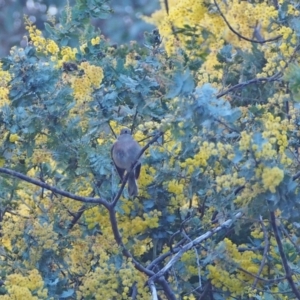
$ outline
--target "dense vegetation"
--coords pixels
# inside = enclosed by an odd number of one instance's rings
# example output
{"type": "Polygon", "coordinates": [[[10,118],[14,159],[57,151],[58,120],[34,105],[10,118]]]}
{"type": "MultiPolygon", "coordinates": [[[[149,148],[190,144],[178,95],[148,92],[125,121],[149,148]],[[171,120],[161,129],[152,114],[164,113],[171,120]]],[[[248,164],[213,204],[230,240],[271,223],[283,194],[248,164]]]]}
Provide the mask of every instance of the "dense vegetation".
{"type": "Polygon", "coordinates": [[[29,36],[27,46],[12,48],[9,56],[0,60],[0,118],[1,122],[0,157],[1,284],[0,299],[296,299],[300,299],[300,205],[299,184],[300,170],[299,145],[300,73],[299,60],[300,10],[297,1],[245,1],[175,0],[162,2],[162,8],[146,20],[158,27],[152,32],[146,32],[143,46],[134,42],[124,45],[113,46],[90,23],[91,18],[107,17],[112,11],[104,0],[78,1],[76,5],[66,7],[59,21],[51,20],[45,25],[47,36],[26,18],[26,28],[29,36]],[[130,198],[125,184],[128,177],[121,184],[110,155],[111,147],[123,126],[131,128],[135,139],[144,147],[138,197],[130,198]]]}

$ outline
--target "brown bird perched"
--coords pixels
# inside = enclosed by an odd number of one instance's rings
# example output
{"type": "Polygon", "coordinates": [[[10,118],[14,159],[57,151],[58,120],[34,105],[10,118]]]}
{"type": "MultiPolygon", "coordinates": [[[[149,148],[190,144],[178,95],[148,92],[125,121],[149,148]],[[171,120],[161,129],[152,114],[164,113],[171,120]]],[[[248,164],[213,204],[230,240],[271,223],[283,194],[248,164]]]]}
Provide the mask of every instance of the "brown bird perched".
{"type": "Polygon", "coordinates": [[[111,151],[111,155],[121,180],[123,180],[124,174],[125,171],[130,173],[128,179],[128,192],[130,197],[138,196],[138,188],[136,180],[140,174],[141,164],[142,163],[138,162],[134,169],[130,172],[131,169],[133,165],[138,159],[141,149],[140,145],[132,138],[131,131],[127,128],[123,128],[117,140],[113,145],[111,151]]]}

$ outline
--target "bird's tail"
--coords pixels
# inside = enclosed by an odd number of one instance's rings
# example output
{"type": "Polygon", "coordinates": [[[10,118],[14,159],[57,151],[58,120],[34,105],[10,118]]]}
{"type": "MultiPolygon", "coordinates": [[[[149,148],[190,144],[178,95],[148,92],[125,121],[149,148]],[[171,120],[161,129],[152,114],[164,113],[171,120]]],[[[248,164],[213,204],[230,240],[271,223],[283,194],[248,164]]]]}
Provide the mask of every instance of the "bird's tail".
{"type": "Polygon", "coordinates": [[[135,178],[134,171],[133,171],[129,174],[128,181],[128,192],[130,197],[134,197],[138,195],[138,186],[135,178]]]}

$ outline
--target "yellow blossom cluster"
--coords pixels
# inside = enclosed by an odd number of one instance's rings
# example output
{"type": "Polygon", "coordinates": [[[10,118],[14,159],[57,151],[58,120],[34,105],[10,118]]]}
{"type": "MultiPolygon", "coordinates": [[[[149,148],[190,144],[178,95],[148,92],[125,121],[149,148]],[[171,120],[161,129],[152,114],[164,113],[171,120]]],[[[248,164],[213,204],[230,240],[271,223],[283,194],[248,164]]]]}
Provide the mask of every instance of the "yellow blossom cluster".
{"type": "Polygon", "coordinates": [[[94,46],[99,44],[100,42],[100,37],[98,36],[96,37],[91,39],[91,44],[94,46]]]}
{"type": "Polygon", "coordinates": [[[273,194],[274,192],[275,194],[276,188],[282,181],[284,177],[284,171],[281,169],[277,167],[270,168],[268,167],[264,167],[262,170],[261,178],[262,178],[263,185],[266,190],[270,190],[273,194]]]}
{"type": "Polygon", "coordinates": [[[34,46],[36,47],[37,51],[42,53],[46,55],[50,54],[51,56],[51,61],[55,62],[57,63],[57,67],[61,68],[64,62],[73,61],[75,60],[76,53],[78,53],[78,50],[76,48],[72,48],[68,46],[64,47],[60,49],[56,42],[50,39],[45,39],[47,38],[43,37],[42,32],[35,27],[29,19],[26,18],[25,21],[28,32],[34,46]]]}
{"type": "MultiPolygon", "coordinates": [[[[162,9],[156,12],[149,18],[145,17],[146,21],[155,24],[163,38],[166,50],[168,54],[176,53],[178,48],[184,48],[184,51],[192,58],[196,57],[199,51],[208,52],[205,60],[199,71],[198,80],[198,85],[208,82],[213,84],[218,81],[223,77],[223,73],[220,68],[216,68],[219,64],[217,56],[225,42],[229,43],[234,46],[232,55],[234,55],[235,48],[241,48],[246,51],[251,51],[251,43],[240,38],[230,30],[222,18],[219,13],[215,13],[216,7],[213,1],[206,1],[184,0],[176,1],[169,1],[169,13],[165,12],[163,0],[161,4],[162,9]],[[193,28],[193,38],[189,34],[181,33],[174,34],[174,30],[185,28],[193,28]],[[205,27],[210,34],[204,38],[202,32],[205,27]],[[188,47],[188,43],[192,41],[200,47],[188,47]]],[[[219,8],[225,16],[229,24],[241,35],[247,38],[256,40],[273,38],[278,35],[282,34],[284,38],[288,36],[288,30],[282,25],[270,32],[271,20],[278,17],[278,12],[274,6],[261,2],[258,4],[245,1],[232,0],[228,2],[217,1],[219,8]]],[[[267,64],[265,69],[269,69],[268,63],[272,61],[267,57],[273,54],[277,56],[277,51],[268,51],[268,45],[260,47],[266,54],[267,64]]],[[[290,4],[289,13],[293,14],[297,14],[297,9],[290,4]]],[[[277,26],[276,22],[273,26],[277,26]]]]}
{"type": "Polygon", "coordinates": [[[191,174],[195,169],[196,168],[206,167],[208,163],[208,159],[213,155],[217,155],[218,153],[216,149],[215,148],[215,144],[213,143],[209,143],[205,141],[201,146],[199,151],[197,152],[193,158],[189,158],[185,160],[186,161],[180,164],[182,168],[186,168],[187,166],[187,170],[188,174],[191,174]]]}
{"type": "Polygon", "coordinates": [[[70,262],[70,271],[79,274],[87,274],[91,267],[91,262],[93,257],[93,253],[90,251],[91,239],[90,237],[85,237],[85,239],[79,239],[75,240],[72,244],[72,248],[71,248],[67,250],[68,254],[68,259],[70,262]]]}
{"type": "MultiPolygon", "coordinates": [[[[215,265],[209,265],[207,268],[209,272],[208,276],[215,287],[220,288],[224,291],[230,291],[232,297],[237,297],[243,295],[246,291],[248,287],[252,284],[254,277],[236,268],[239,267],[243,269],[252,274],[256,275],[258,271],[260,266],[257,262],[261,260],[262,256],[251,251],[239,252],[236,245],[232,243],[229,239],[225,238],[223,242],[219,245],[219,250],[223,252],[222,257],[215,261],[215,265]],[[233,267],[228,267],[231,265],[233,267]]],[[[267,274],[267,268],[263,268],[262,274],[267,274]]]]}
{"type": "Polygon", "coordinates": [[[96,224],[102,224],[103,226],[103,222],[108,225],[105,221],[104,219],[108,218],[107,217],[107,215],[103,209],[101,209],[97,206],[95,207],[93,207],[87,210],[85,210],[84,215],[85,220],[89,229],[90,229],[94,228],[96,224]]]}
{"type": "Polygon", "coordinates": [[[44,283],[42,278],[38,271],[39,270],[34,269],[28,272],[28,274],[24,275],[17,273],[11,274],[6,277],[5,282],[5,287],[8,291],[8,295],[0,296],[0,300],[10,300],[12,299],[17,300],[21,300],[26,299],[31,300],[46,299],[48,295],[48,292],[46,288],[44,288],[44,283]]]}
{"type": "Polygon", "coordinates": [[[50,249],[54,251],[56,251],[58,246],[58,235],[53,229],[53,224],[44,222],[42,225],[38,220],[35,220],[30,222],[31,223],[26,226],[30,226],[33,228],[27,232],[31,237],[33,239],[37,241],[37,245],[35,246],[31,246],[30,257],[28,261],[28,265],[30,266],[34,266],[36,262],[40,259],[42,252],[46,249],[50,249]]]}
{"type": "MultiPolygon", "coordinates": [[[[187,174],[191,174],[195,171],[193,170],[199,169],[199,168],[204,170],[204,168],[208,167],[208,161],[212,156],[216,157],[219,159],[223,158],[221,157],[226,157],[230,159],[234,158],[232,145],[228,144],[224,144],[220,142],[216,143],[209,143],[206,141],[202,142],[204,143],[200,143],[200,150],[195,154],[193,158],[187,158],[184,162],[180,163],[181,167],[186,169],[187,170],[187,174]]],[[[218,174],[220,170],[220,166],[217,162],[215,165],[215,170],[217,174],[218,174]]]]}
{"type": "Polygon", "coordinates": [[[239,141],[239,146],[240,150],[245,151],[253,151],[256,159],[263,160],[261,159],[270,160],[276,160],[279,158],[280,163],[289,167],[292,163],[292,159],[288,157],[287,152],[288,147],[289,143],[288,131],[294,129],[293,120],[283,119],[268,112],[261,117],[260,120],[263,126],[262,136],[263,140],[258,144],[254,142],[253,138],[253,134],[246,131],[241,131],[241,137],[239,141]]]}
{"type": "Polygon", "coordinates": [[[152,240],[150,237],[146,237],[148,238],[142,240],[134,239],[134,243],[131,250],[134,256],[135,255],[137,257],[141,257],[142,255],[146,253],[153,247],[152,240]]]}
{"type": "Polygon", "coordinates": [[[182,194],[184,194],[184,181],[179,182],[176,180],[170,180],[168,183],[168,191],[171,193],[176,194],[174,195],[178,196],[182,194]]]}
{"type": "Polygon", "coordinates": [[[127,67],[135,67],[137,66],[137,62],[138,62],[136,58],[136,54],[135,52],[131,52],[127,54],[125,59],[125,63],[124,66],[127,67]]]}
{"type": "MultiPolygon", "coordinates": [[[[286,156],[286,151],[289,144],[287,130],[294,130],[294,119],[289,120],[285,119],[282,120],[279,116],[277,117],[273,116],[271,113],[267,113],[264,117],[264,130],[262,134],[264,138],[268,139],[270,144],[274,145],[278,148],[278,152],[281,156],[281,163],[289,166],[292,162],[292,160],[286,156]]],[[[270,157],[270,153],[264,153],[261,155],[257,153],[259,157],[270,157]]],[[[272,148],[269,146],[269,151],[272,148]]]]}
{"type": "Polygon", "coordinates": [[[72,48],[68,46],[64,47],[63,46],[58,57],[52,56],[51,60],[53,61],[57,61],[57,65],[58,67],[62,67],[64,62],[75,61],[76,57],[76,53],[77,55],[78,51],[76,48],[72,48]]]}
{"type": "Polygon", "coordinates": [[[257,182],[251,182],[251,184],[248,182],[246,183],[244,187],[239,193],[236,198],[234,202],[240,206],[243,207],[247,206],[252,200],[256,199],[256,197],[265,191],[260,182],[261,181],[257,182]]]}
{"type": "Polygon", "coordinates": [[[149,299],[150,295],[148,289],[144,284],[147,279],[143,273],[138,272],[134,267],[130,259],[126,260],[128,261],[124,261],[120,269],[117,268],[115,264],[108,263],[104,264],[97,268],[93,271],[89,272],[82,280],[82,285],[79,287],[79,291],[77,293],[78,298],[92,298],[97,300],[108,299],[131,299],[129,292],[133,285],[136,284],[139,299],[149,299]]]}
{"type": "Polygon", "coordinates": [[[24,219],[17,219],[7,214],[7,215],[4,216],[3,220],[3,224],[1,232],[2,236],[1,237],[1,242],[7,249],[12,250],[12,242],[16,249],[23,249],[26,247],[26,243],[23,238],[20,238],[24,235],[24,231],[25,223],[24,219]]]}
{"type": "Polygon", "coordinates": [[[186,252],[182,255],[181,261],[183,262],[187,269],[187,272],[185,272],[185,276],[184,280],[188,280],[193,276],[198,275],[198,273],[200,266],[198,267],[196,263],[195,262],[197,261],[197,257],[195,253],[196,250],[194,249],[191,250],[186,252]]]}
{"type": "Polygon", "coordinates": [[[152,228],[157,228],[159,225],[159,217],[161,216],[161,212],[157,211],[158,210],[154,210],[148,213],[143,213],[143,218],[138,216],[134,217],[133,219],[128,216],[119,216],[119,220],[121,220],[120,224],[120,228],[124,233],[123,237],[124,239],[124,243],[126,243],[129,237],[133,237],[137,235],[137,234],[144,233],[147,229],[152,228]]]}
{"type": "Polygon", "coordinates": [[[5,104],[9,104],[9,100],[8,96],[9,92],[9,83],[12,78],[11,77],[10,73],[7,71],[3,71],[2,68],[2,64],[0,61],[0,107],[4,106],[5,104]]]}
{"type": "Polygon", "coordinates": [[[79,67],[79,69],[83,71],[83,75],[81,76],[74,76],[72,80],[71,81],[71,85],[73,89],[74,98],[76,99],[78,105],[82,104],[86,101],[88,101],[92,99],[92,93],[95,88],[99,88],[100,85],[104,77],[103,71],[102,68],[97,66],[91,65],[87,62],[82,62],[79,67]]]}
{"type": "Polygon", "coordinates": [[[264,53],[265,59],[266,59],[266,63],[258,77],[264,77],[271,76],[278,72],[282,72],[287,65],[286,63],[295,51],[295,49],[297,42],[297,36],[291,27],[283,26],[278,27],[274,24],[273,25],[274,28],[272,28],[277,35],[282,37],[279,43],[279,47],[277,42],[274,42],[268,45],[261,45],[260,48],[264,53]]]}
{"type": "Polygon", "coordinates": [[[32,155],[31,162],[36,165],[39,165],[41,163],[50,163],[52,160],[52,155],[47,149],[43,149],[43,148],[41,149],[35,149],[33,154],[32,155]]]}
{"type": "Polygon", "coordinates": [[[12,143],[18,142],[17,141],[21,138],[17,135],[19,134],[11,134],[9,137],[9,141],[12,143]]]}
{"type": "Polygon", "coordinates": [[[244,177],[239,177],[238,172],[235,171],[231,172],[233,173],[216,176],[217,192],[219,192],[223,189],[231,189],[238,186],[242,186],[244,185],[246,181],[244,177]]]}
{"type": "Polygon", "coordinates": [[[53,40],[44,38],[41,31],[36,28],[29,19],[25,18],[26,28],[28,30],[30,38],[32,41],[38,52],[42,52],[45,54],[57,55],[59,51],[59,47],[58,46],[53,40]]]}
{"type": "Polygon", "coordinates": [[[150,185],[153,181],[154,178],[157,171],[156,169],[148,165],[144,164],[143,163],[143,167],[141,169],[139,180],[139,186],[140,194],[143,196],[147,197],[148,195],[146,192],[146,187],[150,185]]]}
{"type": "MultiPolygon", "coordinates": [[[[168,14],[164,9],[155,13],[149,18],[145,18],[146,20],[155,24],[159,29],[160,34],[164,37],[165,48],[166,48],[168,54],[174,53],[176,46],[185,45],[191,38],[187,36],[183,35],[174,35],[172,31],[172,26],[178,28],[184,28],[185,25],[194,25],[199,24],[204,15],[207,10],[203,4],[203,1],[188,0],[184,0],[178,1],[172,0],[168,2],[170,10],[168,14]]],[[[204,41],[204,37],[198,35],[197,39],[199,44],[200,44],[204,41]]],[[[162,7],[164,7],[163,1],[161,1],[162,7]]],[[[200,31],[200,26],[197,30],[200,31]]]]}

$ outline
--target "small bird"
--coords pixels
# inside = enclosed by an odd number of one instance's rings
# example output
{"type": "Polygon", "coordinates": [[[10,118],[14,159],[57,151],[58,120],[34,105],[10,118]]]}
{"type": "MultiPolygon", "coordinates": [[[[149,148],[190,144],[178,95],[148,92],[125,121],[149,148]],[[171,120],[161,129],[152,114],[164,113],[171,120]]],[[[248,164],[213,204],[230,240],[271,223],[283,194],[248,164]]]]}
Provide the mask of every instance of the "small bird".
{"type": "Polygon", "coordinates": [[[123,180],[124,174],[125,171],[130,173],[128,178],[128,192],[130,197],[134,197],[138,195],[138,188],[136,180],[140,174],[141,165],[140,161],[131,172],[130,171],[133,165],[138,159],[141,149],[140,145],[132,138],[131,131],[127,128],[123,128],[117,140],[113,145],[111,149],[111,155],[121,180],[123,180]]]}

